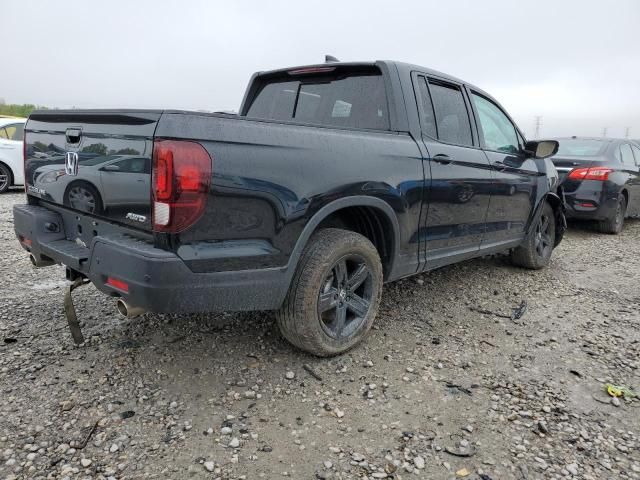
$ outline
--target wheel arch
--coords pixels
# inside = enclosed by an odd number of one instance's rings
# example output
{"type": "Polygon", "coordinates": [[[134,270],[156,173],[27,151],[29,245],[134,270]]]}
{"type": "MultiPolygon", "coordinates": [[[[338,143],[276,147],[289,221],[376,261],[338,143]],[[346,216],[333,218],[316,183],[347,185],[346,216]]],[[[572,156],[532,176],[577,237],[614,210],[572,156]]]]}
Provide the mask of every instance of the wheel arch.
{"type": "Polygon", "coordinates": [[[362,219],[364,231],[352,228],[345,228],[363,234],[373,242],[380,254],[383,264],[384,278],[388,278],[392,271],[399,252],[400,229],[396,214],[390,205],[380,198],[368,196],[351,196],[338,199],[324,206],[314,214],[305,226],[295,245],[287,265],[287,285],[289,285],[304,249],[315,232],[322,228],[323,223],[328,226],[327,221],[340,216],[341,212],[354,213],[359,208],[364,216],[362,219]],[[378,237],[382,234],[383,238],[378,237]]]}
{"type": "Polygon", "coordinates": [[[556,227],[555,231],[554,248],[560,244],[567,228],[567,223],[565,215],[565,205],[563,199],[557,194],[553,192],[549,192],[544,196],[544,201],[550,204],[554,211],[555,217],[555,223],[556,227]]]}
{"type": "Polygon", "coordinates": [[[629,200],[629,192],[627,188],[625,187],[623,187],[620,192],[623,196],[624,195],[627,207],[628,210],[629,200]]]}

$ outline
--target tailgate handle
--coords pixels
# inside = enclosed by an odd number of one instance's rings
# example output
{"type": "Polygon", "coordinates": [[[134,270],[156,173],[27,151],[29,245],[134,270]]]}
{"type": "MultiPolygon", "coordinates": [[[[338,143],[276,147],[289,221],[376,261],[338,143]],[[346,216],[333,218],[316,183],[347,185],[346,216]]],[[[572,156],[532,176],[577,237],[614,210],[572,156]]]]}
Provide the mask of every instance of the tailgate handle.
{"type": "Polygon", "coordinates": [[[68,128],[66,131],[66,142],[72,144],[79,143],[80,141],[82,131],[78,128],[68,128]]]}

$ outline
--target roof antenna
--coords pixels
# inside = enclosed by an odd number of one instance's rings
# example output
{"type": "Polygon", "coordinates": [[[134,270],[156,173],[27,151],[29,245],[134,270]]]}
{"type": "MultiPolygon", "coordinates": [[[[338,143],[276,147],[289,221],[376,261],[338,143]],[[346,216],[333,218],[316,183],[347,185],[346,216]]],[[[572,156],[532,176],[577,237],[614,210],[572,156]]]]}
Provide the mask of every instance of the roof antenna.
{"type": "Polygon", "coordinates": [[[325,55],[325,63],[330,63],[339,62],[339,61],[335,56],[329,55],[325,55]]]}

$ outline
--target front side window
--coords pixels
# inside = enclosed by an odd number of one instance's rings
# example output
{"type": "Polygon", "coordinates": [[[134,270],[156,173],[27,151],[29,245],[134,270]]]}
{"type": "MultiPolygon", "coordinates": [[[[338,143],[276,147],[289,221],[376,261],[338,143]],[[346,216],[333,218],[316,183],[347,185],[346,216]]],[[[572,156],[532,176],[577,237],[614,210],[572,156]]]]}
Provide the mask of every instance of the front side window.
{"type": "Polygon", "coordinates": [[[292,121],[330,126],[365,129],[389,130],[389,116],[384,83],[382,75],[359,74],[343,77],[317,77],[295,81],[273,81],[264,85],[248,109],[246,116],[266,119],[292,121]]]}
{"type": "Polygon", "coordinates": [[[469,117],[462,92],[459,87],[431,80],[429,82],[432,101],[435,113],[438,138],[441,141],[458,145],[473,146],[471,126],[469,117]]]}
{"type": "Polygon", "coordinates": [[[3,127],[1,128],[0,129],[0,138],[5,139],[9,139],[8,133],[4,127],[3,127]]]}
{"type": "Polygon", "coordinates": [[[623,164],[632,166],[635,165],[635,162],[630,144],[622,144],[620,147],[620,159],[623,164]]]}
{"type": "Polygon", "coordinates": [[[124,173],[136,173],[140,174],[145,173],[151,173],[150,164],[150,159],[143,157],[132,157],[120,161],[113,164],[119,167],[119,172],[124,173]]]}
{"type": "Polygon", "coordinates": [[[473,93],[472,97],[479,119],[481,135],[484,141],[485,147],[489,150],[507,153],[516,153],[520,151],[517,131],[513,124],[497,105],[481,96],[473,93]]]}

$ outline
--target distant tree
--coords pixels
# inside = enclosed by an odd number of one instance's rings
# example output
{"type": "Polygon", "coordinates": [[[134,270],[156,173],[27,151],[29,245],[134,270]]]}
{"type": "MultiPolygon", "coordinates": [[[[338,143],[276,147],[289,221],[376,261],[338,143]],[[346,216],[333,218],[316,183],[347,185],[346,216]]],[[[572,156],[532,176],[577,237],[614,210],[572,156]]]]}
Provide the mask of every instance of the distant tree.
{"type": "Polygon", "coordinates": [[[120,155],[139,155],[140,153],[139,151],[132,148],[125,148],[117,151],[116,153],[120,155]]]}
{"type": "Polygon", "coordinates": [[[108,150],[106,145],[101,143],[96,143],[83,148],[82,151],[84,153],[94,153],[102,155],[106,155],[108,150]]]}

